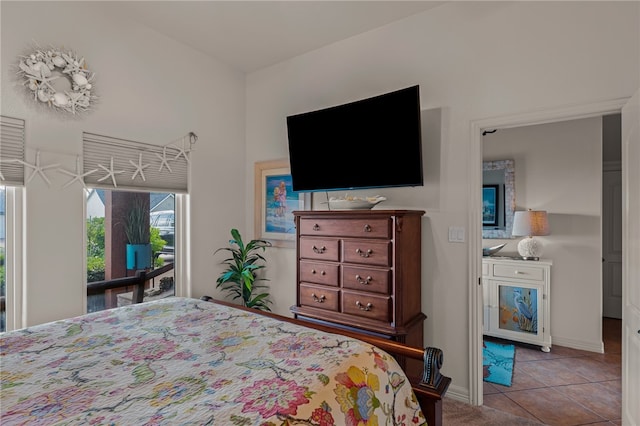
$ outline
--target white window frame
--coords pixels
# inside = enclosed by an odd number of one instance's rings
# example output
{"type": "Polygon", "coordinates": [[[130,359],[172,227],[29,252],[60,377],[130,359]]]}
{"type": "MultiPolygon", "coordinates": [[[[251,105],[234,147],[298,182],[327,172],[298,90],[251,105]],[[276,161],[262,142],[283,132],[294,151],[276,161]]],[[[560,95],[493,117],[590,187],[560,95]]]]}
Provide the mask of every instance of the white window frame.
{"type": "Polygon", "coordinates": [[[6,300],[6,332],[26,327],[26,303],[25,292],[26,272],[24,268],[24,242],[25,234],[23,225],[25,221],[24,214],[25,210],[24,206],[25,200],[23,187],[5,186],[6,205],[5,218],[6,222],[5,251],[5,278],[6,300]]]}
{"type": "Polygon", "coordinates": [[[191,281],[190,244],[190,210],[189,208],[190,202],[188,194],[175,194],[175,215],[174,258],[175,296],[186,297],[191,297],[192,291],[191,281]]]}

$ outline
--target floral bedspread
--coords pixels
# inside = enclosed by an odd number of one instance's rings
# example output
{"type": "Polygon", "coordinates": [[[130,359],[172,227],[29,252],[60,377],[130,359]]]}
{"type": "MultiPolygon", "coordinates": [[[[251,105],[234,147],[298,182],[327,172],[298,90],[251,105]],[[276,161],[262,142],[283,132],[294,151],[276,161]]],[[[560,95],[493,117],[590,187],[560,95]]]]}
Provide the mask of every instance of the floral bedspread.
{"type": "Polygon", "coordinates": [[[325,333],[220,305],[189,298],[170,298],[96,313],[0,334],[1,371],[0,424],[5,425],[202,425],[399,425],[424,424],[425,420],[405,375],[391,356],[369,344],[335,334],[325,333]]]}

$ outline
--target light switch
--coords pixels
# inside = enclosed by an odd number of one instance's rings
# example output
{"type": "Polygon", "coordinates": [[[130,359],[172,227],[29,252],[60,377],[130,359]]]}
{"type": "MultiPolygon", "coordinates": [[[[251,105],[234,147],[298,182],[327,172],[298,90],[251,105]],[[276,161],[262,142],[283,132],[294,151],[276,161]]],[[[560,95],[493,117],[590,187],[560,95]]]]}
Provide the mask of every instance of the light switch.
{"type": "Polygon", "coordinates": [[[465,240],[465,227],[451,226],[448,231],[449,242],[464,242],[465,240]]]}

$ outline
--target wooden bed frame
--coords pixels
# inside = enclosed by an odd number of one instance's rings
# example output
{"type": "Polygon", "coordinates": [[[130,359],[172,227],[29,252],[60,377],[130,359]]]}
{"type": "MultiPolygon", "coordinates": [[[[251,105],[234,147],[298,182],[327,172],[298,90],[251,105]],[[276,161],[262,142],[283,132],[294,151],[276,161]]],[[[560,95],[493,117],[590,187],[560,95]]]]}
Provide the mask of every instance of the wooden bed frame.
{"type": "Polygon", "coordinates": [[[354,338],[370,343],[396,357],[404,357],[423,361],[423,370],[422,377],[409,377],[412,387],[427,421],[428,426],[442,426],[442,399],[451,381],[449,377],[443,376],[440,372],[443,360],[443,353],[439,348],[428,347],[423,349],[409,346],[398,342],[352,331],[304,321],[279,315],[274,313],[248,308],[232,303],[211,298],[204,295],[201,300],[260,314],[272,318],[310,328],[354,338]]]}

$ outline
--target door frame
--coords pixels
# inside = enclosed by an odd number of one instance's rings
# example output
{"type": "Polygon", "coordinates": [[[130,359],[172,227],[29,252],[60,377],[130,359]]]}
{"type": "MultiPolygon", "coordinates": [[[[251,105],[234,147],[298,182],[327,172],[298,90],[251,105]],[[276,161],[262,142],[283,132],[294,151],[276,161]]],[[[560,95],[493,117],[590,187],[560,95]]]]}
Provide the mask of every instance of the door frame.
{"type": "Polygon", "coordinates": [[[509,128],[549,123],[600,116],[615,113],[620,113],[622,108],[630,98],[626,97],[591,103],[587,103],[553,108],[549,108],[517,114],[478,119],[470,121],[469,156],[468,168],[469,174],[469,181],[467,197],[469,201],[468,218],[469,240],[468,250],[469,313],[469,390],[470,404],[475,405],[483,405],[482,354],[482,324],[483,320],[481,275],[482,231],[481,223],[482,213],[481,186],[482,188],[482,131],[500,128],[509,128]]]}

